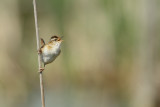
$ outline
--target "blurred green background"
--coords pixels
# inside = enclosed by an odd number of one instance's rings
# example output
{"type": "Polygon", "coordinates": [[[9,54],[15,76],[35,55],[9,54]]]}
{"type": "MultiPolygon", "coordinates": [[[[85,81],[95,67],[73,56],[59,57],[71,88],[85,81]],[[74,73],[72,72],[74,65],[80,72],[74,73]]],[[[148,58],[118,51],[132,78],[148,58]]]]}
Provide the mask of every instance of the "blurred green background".
{"type": "MultiPolygon", "coordinates": [[[[64,41],[62,45],[62,53],[54,62],[46,66],[46,70],[44,72],[44,76],[46,107],[160,107],[160,34],[160,1],[158,0],[37,0],[38,15],[39,29],[40,37],[44,38],[47,43],[52,35],[64,36],[64,41]]],[[[39,83],[38,64],[37,60],[36,43],[35,28],[34,21],[32,0],[0,0],[0,81],[0,107],[40,107],[41,103],[39,83]]]]}

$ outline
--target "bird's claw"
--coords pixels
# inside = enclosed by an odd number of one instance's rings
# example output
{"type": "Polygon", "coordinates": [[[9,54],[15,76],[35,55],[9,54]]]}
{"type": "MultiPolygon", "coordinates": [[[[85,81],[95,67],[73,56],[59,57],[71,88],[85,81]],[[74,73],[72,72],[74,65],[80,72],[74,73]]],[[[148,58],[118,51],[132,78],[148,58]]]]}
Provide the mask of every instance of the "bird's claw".
{"type": "Polygon", "coordinates": [[[41,50],[37,50],[37,53],[40,54],[43,52],[41,50]]]}
{"type": "Polygon", "coordinates": [[[44,72],[44,68],[40,68],[38,72],[41,73],[42,73],[43,70],[44,72]]]}

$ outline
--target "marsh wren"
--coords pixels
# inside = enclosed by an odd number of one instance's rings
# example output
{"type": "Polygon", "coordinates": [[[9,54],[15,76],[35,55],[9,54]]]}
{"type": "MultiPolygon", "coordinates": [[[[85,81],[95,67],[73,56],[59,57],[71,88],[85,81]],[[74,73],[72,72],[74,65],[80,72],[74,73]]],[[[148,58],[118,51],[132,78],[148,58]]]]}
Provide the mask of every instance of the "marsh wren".
{"type": "MultiPolygon", "coordinates": [[[[41,60],[43,63],[45,68],[45,66],[45,65],[50,63],[54,61],[56,58],[56,57],[60,55],[61,51],[60,46],[61,48],[61,44],[63,40],[61,38],[63,37],[53,36],[50,38],[50,40],[48,44],[45,44],[45,42],[41,37],[41,47],[38,51],[38,52],[41,56],[41,60]]],[[[45,69],[44,68],[40,68],[40,72],[41,72],[45,69]]]]}

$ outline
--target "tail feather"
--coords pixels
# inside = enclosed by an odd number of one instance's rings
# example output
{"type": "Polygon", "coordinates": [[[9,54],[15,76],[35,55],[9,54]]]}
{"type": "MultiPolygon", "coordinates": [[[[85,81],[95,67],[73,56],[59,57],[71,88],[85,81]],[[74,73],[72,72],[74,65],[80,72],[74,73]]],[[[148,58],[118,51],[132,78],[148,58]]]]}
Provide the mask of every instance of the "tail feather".
{"type": "Polygon", "coordinates": [[[41,46],[42,48],[45,44],[45,41],[41,38],[41,46]]]}

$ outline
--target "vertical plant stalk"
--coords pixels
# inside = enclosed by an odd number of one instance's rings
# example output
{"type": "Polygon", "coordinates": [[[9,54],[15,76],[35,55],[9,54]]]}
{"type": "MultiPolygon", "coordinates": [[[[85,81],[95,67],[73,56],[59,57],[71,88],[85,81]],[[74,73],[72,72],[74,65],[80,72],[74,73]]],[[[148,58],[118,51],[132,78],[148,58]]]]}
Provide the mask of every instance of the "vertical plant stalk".
{"type": "MultiPolygon", "coordinates": [[[[43,80],[43,76],[41,71],[40,70],[40,69],[42,66],[40,58],[40,54],[38,54],[38,65],[39,69],[40,83],[41,97],[42,107],[45,107],[45,98],[44,91],[43,80]]],[[[40,41],[39,36],[38,25],[37,14],[36,1],[37,0],[33,0],[34,13],[35,23],[36,36],[37,44],[37,50],[41,49],[40,48],[40,41]]]]}

